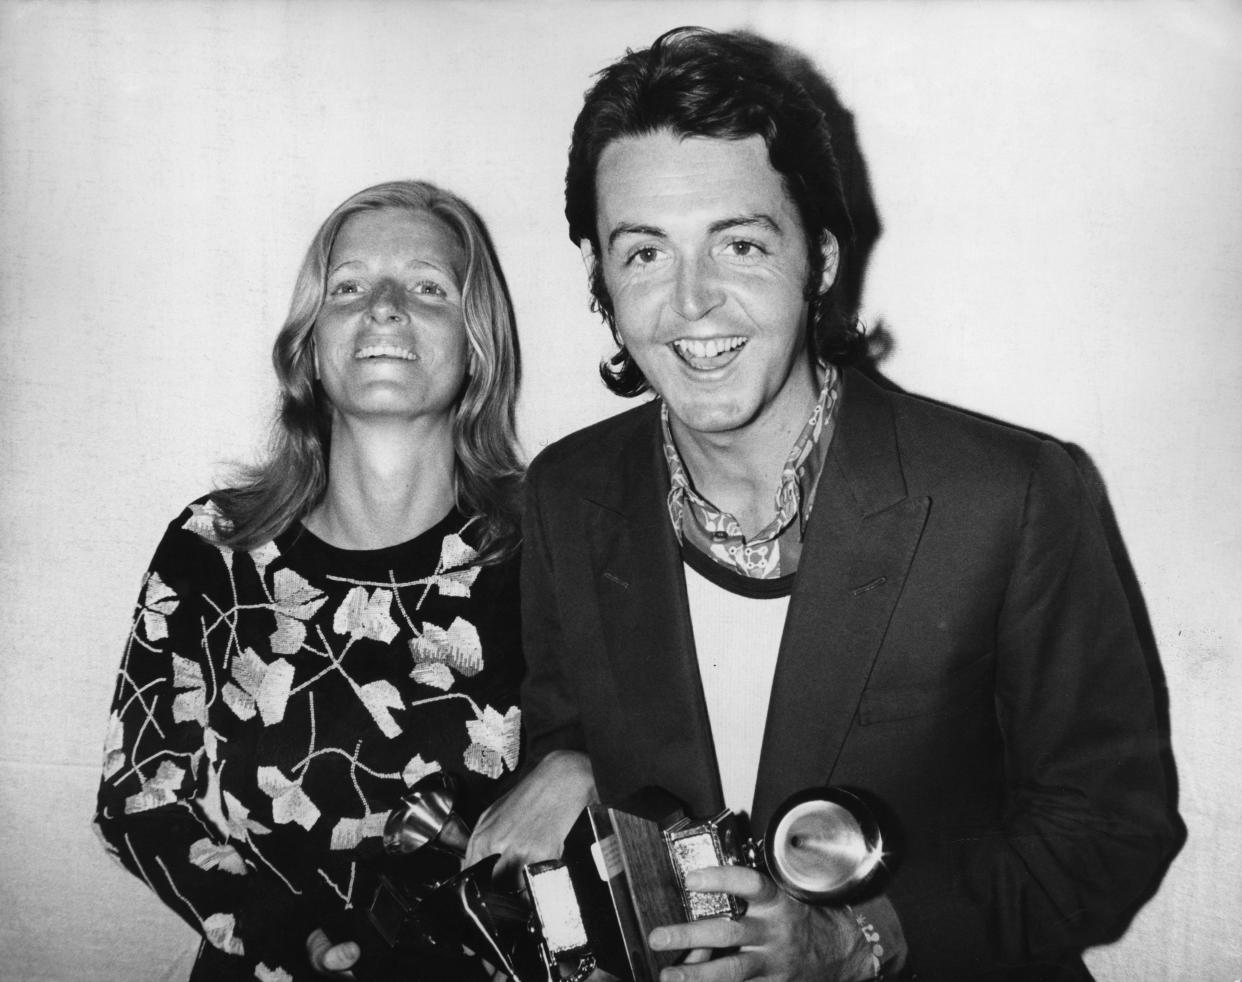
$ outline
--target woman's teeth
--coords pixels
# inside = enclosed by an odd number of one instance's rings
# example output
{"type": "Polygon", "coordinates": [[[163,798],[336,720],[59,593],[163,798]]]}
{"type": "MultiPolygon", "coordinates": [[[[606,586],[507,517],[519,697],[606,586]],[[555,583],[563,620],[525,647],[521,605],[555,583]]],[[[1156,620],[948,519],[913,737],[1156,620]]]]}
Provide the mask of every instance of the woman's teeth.
{"type": "Polygon", "coordinates": [[[416,360],[416,355],[408,349],[394,345],[384,344],[380,345],[371,345],[360,348],[355,352],[355,359],[379,358],[385,357],[411,361],[416,360]]]}

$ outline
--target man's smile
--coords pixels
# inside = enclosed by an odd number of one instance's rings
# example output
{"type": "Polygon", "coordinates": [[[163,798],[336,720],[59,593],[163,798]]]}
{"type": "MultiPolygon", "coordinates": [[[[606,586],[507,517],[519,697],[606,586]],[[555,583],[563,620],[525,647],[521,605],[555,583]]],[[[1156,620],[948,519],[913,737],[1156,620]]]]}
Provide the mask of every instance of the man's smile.
{"type": "Polygon", "coordinates": [[[748,338],[741,336],[703,338],[678,338],[671,342],[669,346],[681,360],[692,368],[699,370],[708,370],[722,367],[734,360],[739,352],[748,343],[748,338]]]}

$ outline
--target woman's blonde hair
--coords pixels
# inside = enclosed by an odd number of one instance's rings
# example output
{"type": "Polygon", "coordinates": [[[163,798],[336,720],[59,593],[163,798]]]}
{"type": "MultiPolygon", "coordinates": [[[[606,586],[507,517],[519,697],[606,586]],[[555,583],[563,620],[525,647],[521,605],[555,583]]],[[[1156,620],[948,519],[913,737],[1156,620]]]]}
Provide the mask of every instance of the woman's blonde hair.
{"type": "Polygon", "coordinates": [[[370,209],[399,208],[436,215],[455,233],[468,259],[462,288],[464,321],[469,345],[468,377],[454,416],[455,494],[459,510],[480,520],[479,549],[483,561],[496,561],[513,551],[519,539],[519,495],[522,467],[516,448],[515,409],[520,377],[520,355],[512,304],[495,251],[482,220],[464,200],[428,182],[396,181],[376,185],[354,194],[335,209],[317,231],[300,268],[288,315],[273,346],[273,362],[280,387],[279,411],[273,423],[269,453],[259,464],[242,468],[234,485],[212,495],[223,515],[217,533],[225,544],[245,550],[264,543],[302,519],[321,500],[326,488],[331,426],[330,403],[315,377],[312,332],[325,296],[329,254],[340,228],[350,216],[370,209]]]}

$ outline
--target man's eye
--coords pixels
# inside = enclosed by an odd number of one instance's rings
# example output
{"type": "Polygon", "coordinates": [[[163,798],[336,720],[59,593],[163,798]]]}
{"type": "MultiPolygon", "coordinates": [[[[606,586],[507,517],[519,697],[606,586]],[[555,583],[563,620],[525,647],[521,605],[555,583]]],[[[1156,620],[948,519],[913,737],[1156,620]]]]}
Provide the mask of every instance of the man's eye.
{"type": "Polygon", "coordinates": [[[648,264],[655,261],[658,255],[658,250],[654,247],[642,247],[632,252],[626,264],[648,264]]]}
{"type": "Polygon", "coordinates": [[[750,258],[759,255],[762,251],[758,244],[748,240],[736,240],[729,243],[728,247],[732,255],[741,258],[750,258]]]}

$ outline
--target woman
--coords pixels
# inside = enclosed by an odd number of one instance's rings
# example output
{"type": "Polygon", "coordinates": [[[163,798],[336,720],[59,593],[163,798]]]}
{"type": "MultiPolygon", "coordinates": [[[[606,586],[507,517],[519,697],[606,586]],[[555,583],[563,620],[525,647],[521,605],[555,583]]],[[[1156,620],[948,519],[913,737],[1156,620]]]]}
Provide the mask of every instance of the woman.
{"type": "MultiPolygon", "coordinates": [[[[459,777],[461,810],[471,819],[504,789],[518,762],[520,653],[516,574],[520,469],[513,428],[520,359],[511,307],[495,255],[480,220],[463,201],[427,183],[394,181],[352,195],[326,219],[307,253],[273,357],[283,394],[270,456],[233,486],[196,501],[171,523],[147,573],[118,677],[96,819],[110,851],[204,937],[192,979],[290,980],[315,977],[306,941],[366,909],[374,888],[374,869],[360,858],[376,851],[384,818],[410,784],[437,770],[459,777]]],[[[318,969],[337,967],[314,950],[318,969]]],[[[365,930],[359,918],[341,933],[365,930]]]]}

